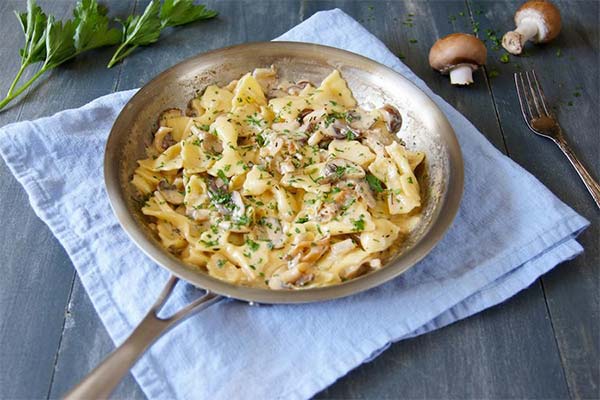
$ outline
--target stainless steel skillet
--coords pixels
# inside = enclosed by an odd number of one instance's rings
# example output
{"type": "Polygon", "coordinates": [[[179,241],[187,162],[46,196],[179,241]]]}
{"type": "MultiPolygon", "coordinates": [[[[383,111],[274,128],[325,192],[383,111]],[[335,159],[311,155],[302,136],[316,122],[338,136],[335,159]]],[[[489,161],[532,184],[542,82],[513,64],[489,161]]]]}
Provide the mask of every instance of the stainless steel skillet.
{"type": "Polygon", "coordinates": [[[234,46],[198,55],[168,69],[153,79],[135,94],[120,113],[111,130],[105,150],[104,170],[106,189],[114,212],[122,227],[141,250],[172,274],[158,300],[129,338],[79,384],[67,394],[67,398],[106,398],[144,351],[163,334],[188,317],[226,297],[256,303],[300,303],[330,300],[364,291],[397,277],[428,254],[449,227],[458,209],[463,187],[463,163],[459,145],[450,124],[432,100],[408,80],[387,67],[359,55],[330,47],[298,42],[264,42],[234,46]],[[387,103],[396,105],[404,118],[400,135],[408,147],[426,152],[426,165],[419,177],[424,201],[422,218],[393,259],[384,268],[339,285],[322,288],[293,291],[275,291],[234,286],[191,268],[163,249],[154,234],[146,227],[130,181],[138,159],[145,157],[144,149],[151,142],[158,115],[165,109],[174,107],[185,108],[189,100],[203,91],[210,84],[224,85],[257,67],[267,67],[272,65],[277,68],[280,77],[293,81],[305,79],[318,83],[335,68],[340,70],[362,107],[375,108],[387,103]],[[156,316],[179,279],[206,290],[206,294],[167,319],[156,316]]]}

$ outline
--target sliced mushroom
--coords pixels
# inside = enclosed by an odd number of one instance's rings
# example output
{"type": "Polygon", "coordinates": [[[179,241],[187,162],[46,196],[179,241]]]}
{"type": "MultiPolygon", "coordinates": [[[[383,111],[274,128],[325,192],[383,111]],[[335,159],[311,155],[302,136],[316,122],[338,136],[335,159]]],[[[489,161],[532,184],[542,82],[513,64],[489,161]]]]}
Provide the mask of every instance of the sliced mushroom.
{"type": "Polygon", "coordinates": [[[332,125],[333,129],[336,133],[333,137],[339,139],[346,138],[352,140],[362,137],[361,131],[353,128],[346,123],[340,120],[336,120],[332,125]]]}
{"type": "Polygon", "coordinates": [[[167,126],[167,123],[170,119],[183,116],[184,114],[182,110],[178,108],[172,108],[165,110],[159,115],[158,122],[159,126],[167,126]]]}
{"type": "Polygon", "coordinates": [[[337,204],[332,202],[333,203],[325,203],[321,208],[318,213],[319,221],[323,223],[326,223],[332,220],[335,216],[340,211],[341,207],[337,204]]]}
{"type": "Polygon", "coordinates": [[[304,108],[298,115],[298,119],[300,123],[302,123],[304,122],[304,118],[313,112],[315,110],[308,108],[304,108]]]}
{"type": "Polygon", "coordinates": [[[302,116],[301,125],[298,131],[303,132],[310,134],[315,132],[323,116],[326,115],[325,110],[321,109],[317,110],[311,111],[310,112],[302,116]]]}
{"type": "Polygon", "coordinates": [[[158,190],[163,196],[166,201],[172,204],[176,205],[183,204],[184,200],[184,194],[179,191],[175,185],[171,185],[165,180],[161,180],[158,185],[158,190]]]}
{"type": "Polygon", "coordinates": [[[395,134],[399,131],[402,125],[402,118],[400,113],[397,108],[389,104],[385,104],[380,110],[384,120],[387,128],[390,133],[395,134]]]}
{"type": "Polygon", "coordinates": [[[268,284],[269,288],[275,290],[292,289],[292,283],[296,281],[301,278],[302,274],[297,268],[288,269],[287,267],[282,267],[275,271],[275,273],[271,277],[268,284]]]}
{"type": "Polygon", "coordinates": [[[168,127],[161,127],[156,131],[153,142],[153,145],[157,151],[162,152],[168,148],[176,143],[171,134],[173,129],[168,127]]]}
{"type": "Polygon", "coordinates": [[[261,219],[256,228],[257,232],[258,238],[262,240],[266,240],[270,241],[274,249],[278,249],[283,247],[286,241],[286,237],[283,231],[281,223],[279,219],[274,217],[265,217],[261,219]]]}
{"type": "Polygon", "coordinates": [[[334,158],[326,163],[323,169],[323,176],[322,183],[329,183],[338,181],[344,179],[363,179],[366,175],[364,169],[359,165],[351,161],[339,158],[334,158]]]}
{"type": "Polygon", "coordinates": [[[201,105],[200,99],[198,98],[192,98],[188,103],[186,111],[186,115],[189,117],[197,117],[201,116],[204,112],[204,108],[201,105]]]}
{"type": "Polygon", "coordinates": [[[299,262],[303,262],[312,263],[318,260],[329,248],[329,236],[325,237],[317,241],[314,240],[311,234],[305,233],[298,236],[290,250],[286,256],[287,259],[293,260],[291,264],[296,264],[299,262]]]}
{"type": "Polygon", "coordinates": [[[308,80],[301,80],[297,82],[295,83],[297,84],[293,84],[287,87],[286,92],[290,95],[294,96],[298,96],[302,90],[303,90],[309,85],[315,86],[308,80]]]}
{"type": "Polygon", "coordinates": [[[372,190],[367,182],[363,180],[353,181],[355,185],[354,187],[355,191],[359,197],[365,200],[365,202],[369,208],[375,208],[376,204],[376,200],[372,191],[372,190]]]}
{"type": "Polygon", "coordinates": [[[319,222],[326,223],[332,220],[342,209],[347,203],[348,199],[353,197],[352,195],[353,191],[346,186],[333,197],[333,201],[328,202],[324,202],[318,212],[319,222]]]}
{"type": "Polygon", "coordinates": [[[217,136],[208,132],[204,131],[200,129],[193,124],[190,129],[192,133],[199,137],[201,141],[201,145],[204,151],[214,155],[223,153],[223,147],[221,142],[217,136]]]}
{"type": "Polygon", "coordinates": [[[216,178],[210,177],[208,185],[208,193],[210,200],[220,214],[225,215],[230,215],[232,211],[231,206],[231,195],[228,191],[228,187],[227,183],[220,178],[216,178]]]}

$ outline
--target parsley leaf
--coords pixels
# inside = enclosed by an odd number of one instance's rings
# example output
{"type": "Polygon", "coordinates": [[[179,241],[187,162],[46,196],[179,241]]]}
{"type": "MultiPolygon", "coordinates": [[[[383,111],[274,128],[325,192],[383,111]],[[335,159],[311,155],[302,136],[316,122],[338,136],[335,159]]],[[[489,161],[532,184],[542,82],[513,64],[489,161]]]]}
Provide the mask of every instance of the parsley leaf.
{"type": "Polygon", "coordinates": [[[120,39],[120,33],[115,29],[110,29],[106,9],[98,5],[97,0],[80,0],[77,4],[74,11],[74,18],[64,22],[56,21],[54,17],[46,15],[34,0],[28,0],[26,13],[15,13],[25,36],[25,45],[20,49],[21,65],[5,97],[0,103],[0,109],[6,105],[24,91],[45,72],[58,66],[87,50],[117,43],[120,39]],[[43,61],[42,67],[26,82],[17,88],[20,78],[28,66],[43,61]]]}
{"type": "Polygon", "coordinates": [[[368,183],[372,190],[376,193],[380,193],[384,191],[383,184],[378,178],[371,174],[366,174],[366,179],[368,183]]]}
{"type": "Polygon", "coordinates": [[[208,19],[212,18],[218,15],[216,11],[208,9],[203,5],[194,5],[192,0],[164,0],[160,13],[162,27],[183,25],[197,20],[208,19]]]}
{"type": "Polygon", "coordinates": [[[47,21],[46,36],[46,57],[42,69],[51,69],[63,63],[74,56],[76,53],[73,36],[76,28],[76,21],[72,20],[68,20],[64,24],[60,21],[54,21],[54,17],[50,16],[47,21]]]}
{"type": "Polygon", "coordinates": [[[161,8],[160,0],[152,0],[141,15],[129,16],[123,23],[123,32],[122,43],[118,48],[109,62],[108,67],[110,68],[125,58],[138,47],[148,45],[156,42],[159,38],[162,30],[167,27],[186,24],[196,20],[214,18],[218,13],[206,8],[202,5],[194,5],[192,0],[165,0],[161,8]]]}
{"type": "Polygon", "coordinates": [[[77,24],[74,37],[74,42],[77,52],[81,52],[100,47],[112,45],[119,43],[121,39],[121,32],[115,28],[109,28],[110,19],[106,15],[107,9],[99,5],[96,0],[82,0],[75,5],[74,14],[77,24]]]}
{"type": "Polygon", "coordinates": [[[351,220],[352,223],[354,227],[353,230],[356,231],[362,231],[366,228],[365,227],[364,215],[361,214],[359,219],[357,220],[351,220]]]}
{"type": "Polygon", "coordinates": [[[27,4],[27,12],[23,13],[15,13],[20,23],[25,36],[25,45],[20,51],[22,68],[32,63],[43,61],[45,57],[45,44],[46,26],[47,18],[39,6],[37,6],[34,0],[29,0],[27,4]]]}
{"type": "Polygon", "coordinates": [[[214,18],[218,13],[201,5],[193,5],[194,0],[164,0],[162,7],[160,0],[152,0],[141,15],[130,16],[124,21],[120,21],[122,30],[111,28],[111,20],[107,15],[107,8],[98,4],[98,0],[78,0],[73,13],[73,18],[65,21],[58,21],[52,16],[47,16],[37,4],[35,0],[27,0],[27,12],[14,12],[25,36],[25,42],[19,53],[21,59],[20,66],[4,98],[0,102],[0,110],[27,89],[45,72],[62,64],[83,52],[105,46],[120,44],[108,65],[109,68],[125,58],[138,47],[151,44],[158,40],[163,28],[182,25],[196,20],[214,18]],[[31,65],[39,62],[43,63],[37,72],[26,82],[19,86],[20,80],[26,69],[31,65]]]}
{"type": "Polygon", "coordinates": [[[250,249],[251,251],[255,251],[259,249],[260,245],[260,244],[250,239],[248,239],[246,240],[246,244],[250,249]]]}
{"type": "Polygon", "coordinates": [[[152,0],[141,15],[131,15],[124,21],[119,21],[123,26],[122,30],[123,34],[122,36],[123,42],[117,49],[107,66],[110,68],[122,60],[126,57],[139,46],[148,45],[158,41],[162,27],[159,14],[160,10],[160,4],[159,0],[152,0]]]}
{"type": "Polygon", "coordinates": [[[229,184],[229,180],[227,176],[225,174],[223,170],[219,169],[217,172],[217,176],[222,180],[225,185],[227,185],[229,184]]]}

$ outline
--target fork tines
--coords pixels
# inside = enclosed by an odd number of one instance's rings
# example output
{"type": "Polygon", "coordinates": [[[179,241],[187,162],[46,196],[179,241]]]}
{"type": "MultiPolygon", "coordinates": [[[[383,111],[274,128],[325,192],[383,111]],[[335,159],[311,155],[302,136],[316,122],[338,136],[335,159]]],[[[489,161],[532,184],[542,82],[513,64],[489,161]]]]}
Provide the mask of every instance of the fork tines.
{"type": "Polygon", "coordinates": [[[522,113],[529,127],[531,120],[546,116],[547,117],[552,117],[552,115],[548,109],[547,103],[541,86],[538,81],[535,71],[533,69],[532,71],[518,72],[514,74],[516,88],[522,113]]]}

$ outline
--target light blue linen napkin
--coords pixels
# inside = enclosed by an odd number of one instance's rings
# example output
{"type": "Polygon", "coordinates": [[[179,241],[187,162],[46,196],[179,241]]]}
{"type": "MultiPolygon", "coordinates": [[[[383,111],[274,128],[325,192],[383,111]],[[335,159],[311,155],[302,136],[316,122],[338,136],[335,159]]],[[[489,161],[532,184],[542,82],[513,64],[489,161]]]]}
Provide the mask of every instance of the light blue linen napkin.
{"type": "MultiPolygon", "coordinates": [[[[393,342],[439,328],[498,303],[519,292],[556,265],[579,254],[583,249],[574,239],[589,223],[558,199],[536,179],[498,151],[466,119],[434,93],[369,32],[339,9],[316,14],[278,39],[319,43],[353,51],[381,62],[412,80],[435,100],[448,117],[458,136],[465,160],[465,190],[461,208],[451,229],[430,255],[404,275],[376,289],[344,299],[322,303],[288,306],[252,306],[236,301],[221,302],[181,325],[155,344],[132,371],[143,390],[150,399],[308,398],[351,370],[379,354],[393,342]]],[[[146,312],[167,279],[168,274],[145,257],[129,240],[113,216],[103,186],[102,169],[104,144],[112,123],[134,90],[104,96],[78,109],[61,112],[51,117],[9,125],[0,130],[0,153],[28,194],[34,211],[46,222],[66,249],[100,317],[115,343],[121,343],[146,312]]],[[[181,285],[172,303],[179,306],[198,294],[190,286],[181,285]]]]}

